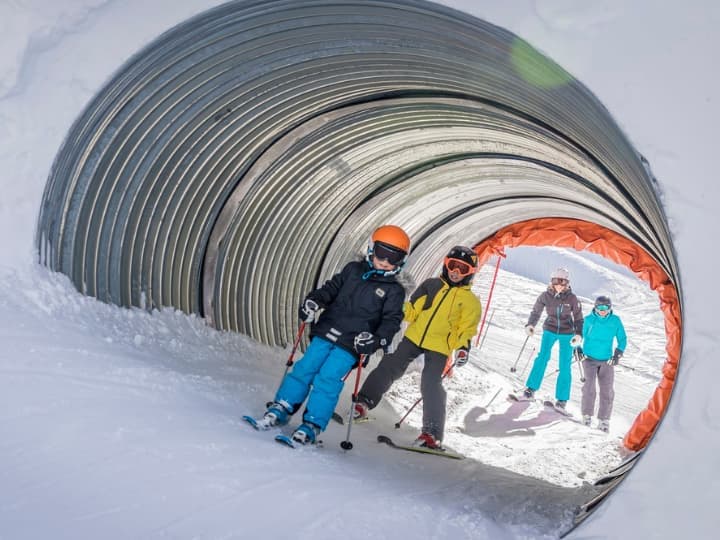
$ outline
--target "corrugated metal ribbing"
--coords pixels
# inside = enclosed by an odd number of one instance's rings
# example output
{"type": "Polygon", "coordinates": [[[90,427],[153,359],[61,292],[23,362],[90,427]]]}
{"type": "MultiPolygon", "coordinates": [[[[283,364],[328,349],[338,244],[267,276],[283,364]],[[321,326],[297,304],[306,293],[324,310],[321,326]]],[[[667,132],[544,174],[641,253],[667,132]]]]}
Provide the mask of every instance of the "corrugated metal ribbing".
{"type": "Polygon", "coordinates": [[[677,280],[677,270],[666,222],[646,167],[606,111],[582,85],[507,31],[441,6],[421,1],[285,1],[229,3],[192,19],[162,35],[125,64],[76,121],[59,152],[47,184],[36,239],[44,263],[70,276],[79,290],[111,303],[149,307],[171,306],[205,316],[215,327],[241,331],[272,345],[288,342],[296,328],[296,305],[303,294],[363,248],[372,229],[387,222],[404,226],[416,243],[408,269],[418,279],[435,270],[443,252],[451,243],[476,243],[502,226],[524,219],[547,216],[577,217],[602,224],[638,242],[677,280]]]}

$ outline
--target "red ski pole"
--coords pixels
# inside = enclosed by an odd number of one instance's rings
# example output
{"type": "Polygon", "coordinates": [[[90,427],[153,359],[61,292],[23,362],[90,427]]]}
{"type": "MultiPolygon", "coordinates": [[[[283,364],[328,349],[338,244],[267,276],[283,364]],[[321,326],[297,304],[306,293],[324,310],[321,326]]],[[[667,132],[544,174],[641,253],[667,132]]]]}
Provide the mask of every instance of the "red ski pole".
{"type": "Polygon", "coordinates": [[[293,360],[306,325],[306,322],[303,321],[300,326],[295,339],[290,353],[287,361],[285,371],[282,379],[286,376],[289,369],[293,364],[295,360],[293,360]]]}
{"type": "Polygon", "coordinates": [[[352,400],[350,410],[348,417],[348,428],[347,430],[346,439],[339,444],[345,451],[353,449],[353,445],[350,439],[354,408],[355,404],[358,400],[359,386],[363,364],[367,356],[368,355],[361,355],[358,362],[357,373],[354,390],[352,396],[352,400]]]}
{"type": "Polygon", "coordinates": [[[474,346],[477,347],[481,335],[484,327],[485,321],[486,316],[490,306],[496,280],[500,265],[501,258],[506,256],[503,252],[498,253],[497,261],[491,284],[488,295],[488,299],[485,308],[478,333],[476,337],[474,346]]]}

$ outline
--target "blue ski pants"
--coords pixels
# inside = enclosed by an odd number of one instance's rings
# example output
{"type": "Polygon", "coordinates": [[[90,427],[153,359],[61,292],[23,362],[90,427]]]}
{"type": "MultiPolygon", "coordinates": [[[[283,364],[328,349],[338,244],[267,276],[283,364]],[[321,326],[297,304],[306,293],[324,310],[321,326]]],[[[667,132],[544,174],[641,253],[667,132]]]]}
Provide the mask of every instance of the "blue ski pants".
{"type": "Polygon", "coordinates": [[[543,380],[548,362],[550,358],[552,348],[557,341],[559,344],[559,372],[556,383],[555,394],[556,400],[569,401],[572,378],[571,377],[572,354],[573,348],[569,345],[573,334],[559,334],[544,330],[541,339],[541,344],[539,352],[533,363],[533,366],[526,382],[526,386],[533,390],[539,389],[543,380]]]}
{"type": "Polygon", "coordinates": [[[294,367],[283,380],[275,396],[275,402],[285,401],[293,407],[291,413],[296,412],[308,397],[302,421],[311,423],[325,430],[334,410],[344,385],[343,377],[356,365],[357,358],[348,351],[332,343],[321,338],[315,337],[311,341],[303,357],[295,363],[294,367]]]}

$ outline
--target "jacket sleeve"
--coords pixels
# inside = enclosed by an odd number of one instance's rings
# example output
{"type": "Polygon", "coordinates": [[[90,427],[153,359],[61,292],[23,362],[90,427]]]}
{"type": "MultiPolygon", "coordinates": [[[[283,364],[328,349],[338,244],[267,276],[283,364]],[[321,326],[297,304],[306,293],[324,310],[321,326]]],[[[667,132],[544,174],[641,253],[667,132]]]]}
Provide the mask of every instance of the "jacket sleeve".
{"type": "Polygon", "coordinates": [[[337,296],[342,286],[345,281],[350,270],[350,263],[344,267],[341,271],[325,282],[320,288],[316,289],[308,294],[306,298],[310,298],[319,304],[321,308],[325,308],[333,302],[337,296]]]}
{"type": "Polygon", "coordinates": [[[394,336],[400,329],[403,318],[403,304],[405,293],[402,287],[392,287],[392,292],[388,294],[383,304],[382,319],[374,334],[378,337],[380,347],[384,349],[392,342],[394,336]]]}
{"type": "Polygon", "coordinates": [[[534,305],[527,321],[527,325],[536,326],[544,309],[545,305],[544,298],[546,293],[541,293],[538,297],[534,305]]]}
{"type": "Polygon", "coordinates": [[[584,322],[584,318],[582,310],[582,306],[580,301],[577,296],[573,295],[572,306],[573,304],[573,312],[572,312],[574,324],[574,330],[575,334],[579,335],[583,335],[584,322]]]}
{"type": "Polygon", "coordinates": [[[616,333],[617,343],[617,348],[624,352],[626,350],[627,342],[627,338],[623,323],[619,317],[617,317],[618,328],[616,333]]]}
{"type": "Polygon", "coordinates": [[[426,286],[427,280],[422,282],[412,294],[408,302],[403,305],[404,319],[409,322],[414,322],[417,318],[419,314],[423,309],[426,300],[429,293],[426,286]]]}

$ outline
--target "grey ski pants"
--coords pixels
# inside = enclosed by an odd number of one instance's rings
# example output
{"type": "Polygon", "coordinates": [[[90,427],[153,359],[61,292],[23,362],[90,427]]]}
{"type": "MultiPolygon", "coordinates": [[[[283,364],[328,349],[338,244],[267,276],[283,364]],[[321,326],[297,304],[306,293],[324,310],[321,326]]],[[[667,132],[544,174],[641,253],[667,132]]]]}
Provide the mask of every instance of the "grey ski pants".
{"type": "Polygon", "coordinates": [[[442,375],[447,358],[444,354],[424,349],[419,347],[404,337],[395,351],[391,354],[384,356],[376,368],[370,373],[359,392],[359,399],[365,402],[371,409],[377,406],[384,395],[394,382],[404,374],[412,361],[420,355],[424,353],[424,366],[421,378],[421,393],[423,400],[423,432],[429,433],[439,440],[443,439],[446,411],[446,392],[442,384],[442,375]]]}
{"type": "Polygon", "coordinates": [[[596,380],[599,387],[599,404],[597,417],[601,420],[609,420],[612,412],[614,396],[614,367],[602,361],[592,360],[586,358],[583,362],[585,381],[582,388],[582,396],[581,409],[583,415],[592,416],[595,408],[596,394],[596,380]]]}

